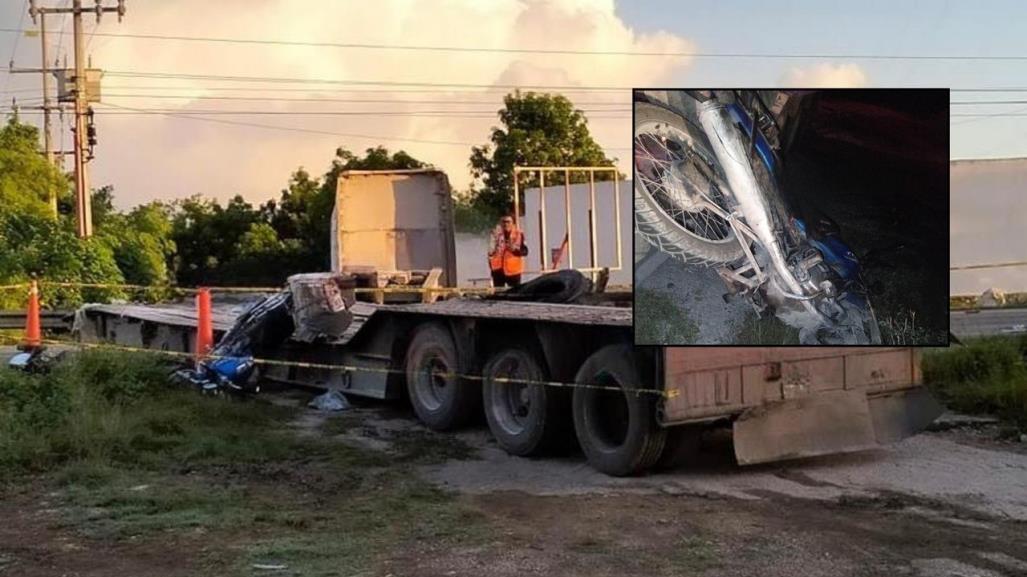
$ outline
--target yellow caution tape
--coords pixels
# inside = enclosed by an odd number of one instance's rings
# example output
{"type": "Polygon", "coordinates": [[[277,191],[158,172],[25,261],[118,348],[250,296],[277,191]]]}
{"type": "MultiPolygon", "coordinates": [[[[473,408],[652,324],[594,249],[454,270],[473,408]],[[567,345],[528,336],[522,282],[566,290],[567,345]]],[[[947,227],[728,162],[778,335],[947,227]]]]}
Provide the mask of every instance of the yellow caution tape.
{"type": "MultiPolygon", "coordinates": [[[[40,281],[40,287],[50,286],[65,288],[84,288],[138,290],[164,290],[174,292],[194,294],[205,288],[214,293],[276,293],[282,291],[285,287],[245,287],[223,286],[197,287],[183,287],[171,285],[145,285],[118,283],[98,283],[55,281],[40,281]]],[[[361,287],[349,289],[359,294],[374,293],[386,294],[391,293],[404,293],[413,294],[418,293],[441,294],[474,294],[478,293],[491,294],[504,291],[506,288],[484,287],[435,287],[407,286],[388,286],[386,287],[361,287]]],[[[20,288],[29,286],[27,282],[16,285],[0,286],[0,289],[7,288],[20,288]]]]}
{"type": "MultiPolygon", "coordinates": [[[[491,377],[492,382],[568,388],[603,390],[641,394],[653,394],[667,397],[667,392],[661,389],[639,388],[627,390],[618,386],[517,378],[491,377]]],[[[307,368],[348,372],[366,372],[382,374],[405,374],[405,371],[398,369],[304,362],[300,361],[286,361],[274,359],[252,358],[252,362],[259,365],[307,368]]],[[[76,341],[53,339],[43,339],[42,344],[67,346],[86,349],[99,349],[138,353],[147,353],[179,358],[194,358],[195,354],[183,352],[151,349],[106,343],[88,343],[76,341]]],[[[448,378],[457,378],[483,382],[488,378],[481,375],[465,374],[453,372],[434,372],[433,375],[448,378]]],[[[204,358],[213,360],[236,357],[207,354],[204,358]]],[[[21,340],[0,335],[0,340],[19,342],[21,340]]]]}

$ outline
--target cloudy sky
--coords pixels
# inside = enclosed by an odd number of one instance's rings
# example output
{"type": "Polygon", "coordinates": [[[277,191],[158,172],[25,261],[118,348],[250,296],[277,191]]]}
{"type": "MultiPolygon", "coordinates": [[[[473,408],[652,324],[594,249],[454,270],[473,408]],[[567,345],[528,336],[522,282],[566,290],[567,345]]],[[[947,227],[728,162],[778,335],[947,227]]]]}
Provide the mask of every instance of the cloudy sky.
{"type": "MultiPolygon", "coordinates": [[[[96,106],[100,143],[92,169],[93,185],[114,184],[120,206],[199,193],[223,199],[237,193],[256,203],[276,195],[299,165],[317,174],[326,168],[337,145],[358,151],[379,144],[409,152],[446,170],[456,188],[467,187],[469,145],[485,142],[506,85],[577,87],[564,92],[589,114],[592,131],[610,155],[625,159],[630,141],[629,92],[611,89],[634,86],[947,86],[955,88],[1014,87],[1027,70],[1025,60],[874,60],[859,55],[1027,55],[1019,1],[966,2],[930,1],[756,1],[470,0],[219,0],[129,0],[124,22],[108,14],[97,29],[100,33],[231,38],[386,45],[478,47],[493,51],[467,52],[267,45],[92,37],[88,46],[95,66],[105,68],[104,103],[96,106]],[[515,48],[582,51],[730,54],[815,54],[823,58],[791,58],[571,55],[510,52],[515,48]],[[264,77],[275,81],[241,82],[210,77],[264,77]],[[381,114],[314,116],[315,111],[381,114]],[[264,113],[244,116],[211,113],[231,110],[264,113]],[[138,109],[162,110],[180,115],[138,114],[138,109]]],[[[1027,117],[960,117],[952,129],[952,158],[1027,157],[1023,134],[1027,117]]],[[[39,66],[39,39],[0,31],[0,57],[12,55],[17,66],[39,66]]],[[[38,97],[38,76],[0,74],[0,102],[6,110],[13,96],[28,106],[38,97]]],[[[23,0],[0,1],[0,28],[31,28],[23,0]]],[[[1027,109],[1027,105],[954,106],[954,113],[995,112],[1027,109]]],[[[953,93],[953,101],[1024,97],[1022,93],[953,93]]],[[[67,53],[71,37],[53,36],[51,52],[67,53]]],[[[52,17],[48,29],[61,29],[63,18],[52,17]]],[[[40,0],[40,5],[69,4],[68,0],[40,0]]]]}

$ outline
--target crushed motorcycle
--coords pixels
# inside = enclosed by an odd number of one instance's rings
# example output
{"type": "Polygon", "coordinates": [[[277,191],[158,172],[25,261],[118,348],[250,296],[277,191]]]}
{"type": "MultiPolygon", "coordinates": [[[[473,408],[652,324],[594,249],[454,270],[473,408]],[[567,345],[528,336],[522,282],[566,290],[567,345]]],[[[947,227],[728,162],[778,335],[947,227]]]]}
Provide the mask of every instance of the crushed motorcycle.
{"type": "Polygon", "coordinates": [[[798,331],[800,344],[881,344],[881,335],[856,256],[841,237],[838,225],[825,215],[803,219],[791,208],[782,192],[780,146],[782,130],[760,93],[753,91],[688,91],[685,100],[690,106],[686,111],[657,103],[636,101],[633,147],[636,231],[655,247],[684,262],[715,267],[727,287],[725,298],[746,298],[758,315],[771,314],[798,331]]]}

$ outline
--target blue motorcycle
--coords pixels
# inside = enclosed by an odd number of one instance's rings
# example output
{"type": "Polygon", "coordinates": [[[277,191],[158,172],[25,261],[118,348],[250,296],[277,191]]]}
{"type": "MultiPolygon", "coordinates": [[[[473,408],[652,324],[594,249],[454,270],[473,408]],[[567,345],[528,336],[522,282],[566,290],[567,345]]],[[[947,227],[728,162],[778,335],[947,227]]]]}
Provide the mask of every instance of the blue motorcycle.
{"type": "Polygon", "coordinates": [[[800,344],[881,344],[881,334],[860,273],[859,262],[840,237],[837,226],[826,215],[803,221],[789,208],[780,190],[780,148],[787,134],[778,121],[792,95],[787,92],[733,91],[684,91],[675,94],[675,104],[635,101],[634,143],[635,230],[655,247],[685,262],[715,266],[731,293],[747,297],[759,315],[769,310],[787,325],[798,328],[800,344]]]}

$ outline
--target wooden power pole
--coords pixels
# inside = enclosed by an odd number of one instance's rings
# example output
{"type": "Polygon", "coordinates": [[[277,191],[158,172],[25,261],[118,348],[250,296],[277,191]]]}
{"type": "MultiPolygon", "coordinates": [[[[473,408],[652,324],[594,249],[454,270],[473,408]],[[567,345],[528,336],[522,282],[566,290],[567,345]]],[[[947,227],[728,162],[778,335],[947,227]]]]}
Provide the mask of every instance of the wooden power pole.
{"type": "Polygon", "coordinates": [[[89,113],[82,13],[95,13],[98,24],[103,13],[117,12],[120,23],[125,11],[125,0],[117,0],[117,6],[104,6],[104,0],[94,0],[94,7],[82,7],[83,0],[73,0],[71,7],[38,7],[35,0],[30,0],[29,11],[34,23],[39,15],[43,42],[43,66],[38,72],[43,72],[44,102],[44,145],[48,160],[53,161],[49,112],[48,67],[46,50],[45,27],[45,15],[71,13],[73,18],[74,54],[74,104],[75,122],[73,130],[74,138],[76,217],[76,229],[79,237],[86,238],[92,236],[91,206],[87,166],[87,117],[89,113]]]}

